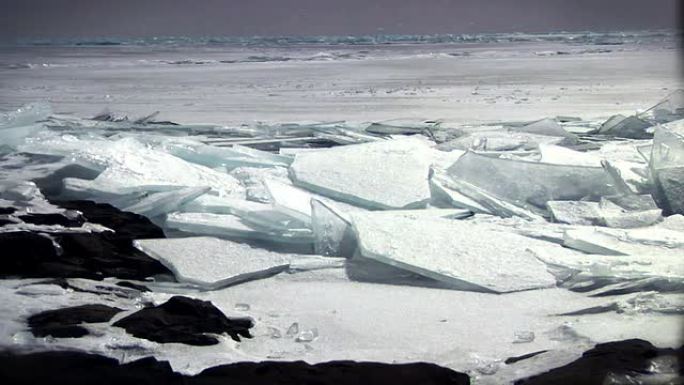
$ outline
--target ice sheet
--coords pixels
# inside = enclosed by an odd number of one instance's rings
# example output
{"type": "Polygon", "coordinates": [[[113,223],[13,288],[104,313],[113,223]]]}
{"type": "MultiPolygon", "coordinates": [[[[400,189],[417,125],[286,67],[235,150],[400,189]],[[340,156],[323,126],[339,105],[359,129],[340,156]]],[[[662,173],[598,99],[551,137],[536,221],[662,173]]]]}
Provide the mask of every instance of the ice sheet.
{"type": "Polygon", "coordinates": [[[555,245],[514,234],[492,231],[477,225],[456,220],[412,218],[386,213],[353,214],[353,227],[359,242],[359,250],[362,256],[417,273],[452,285],[458,289],[497,292],[508,292],[553,286],[555,281],[539,261],[524,252],[527,247],[536,244],[542,247],[555,245]]]}
{"type": "Polygon", "coordinates": [[[428,183],[428,174],[431,161],[430,148],[425,141],[415,138],[407,138],[399,140],[393,140],[340,147],[320,152],[298,153],[290,169],[291,176],[295,184],[323,195],[352,204],[374,209],[407,208],[424,207],[430,198],[428,183]]]}

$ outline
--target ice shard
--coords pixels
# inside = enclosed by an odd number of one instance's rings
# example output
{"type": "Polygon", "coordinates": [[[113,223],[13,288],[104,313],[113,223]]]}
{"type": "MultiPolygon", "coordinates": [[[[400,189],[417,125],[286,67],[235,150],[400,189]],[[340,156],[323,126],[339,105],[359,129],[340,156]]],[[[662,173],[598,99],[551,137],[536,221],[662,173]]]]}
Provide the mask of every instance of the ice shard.
{"type": "Polygon", "coordinates": [[[429,200],[430,194],[428,183],[428,175],[431,162],[431,149],[425,140],[411,137],[407,138],[339,147],[323,151],[310,152],[297,154],[290,168],[290,174],[293,182],[297,185],[323,195],[358,206],[374,209],[413,208],[424,207],[429,200]]]}
{"type": "Polygon", "coordinates": [[[542,215],[546,213],[546,202],[556,200],[583,200],[598,201],[601,196],[616,194],[612,180],[603,168],[559,165],[497,158],[478,154],[473,152],[468,152],[463,156],[451,167],[447,171],[449,175],[454,181],[467,183],[477,187],[502,200],[542,215]]]}
{"type": "Polygon", "coordinates": [[[173,272],[178,281],[190,283],[206,289],[215,289],[270,276],[286,270],[289,266],[289,260],[285,255],[262,249],[253,248],[248,245],[210,237],[191,237],[171,239],[151,239],[135,241],[135,246],[145,253],[158,260],[173,272]]]}
{"type": "Polygon", "coordinates": [[[403,269],[446,283],[458,289],[500,293],[553,286],[555,280],[542,263],[524,250],[535,244],[540,247],[557,246],[543,241],[536,240],[515,234],[494,231],[478,225],[457,220],[413,218],[387,213],[369,213],[352,214],[353,228],[357,236],[361,256],[403,269]]]}
{"type": "Polygon", "coordinates": [[[655,188],[655,198],[665,215],[678,214],[684,214],[684,120],[679,120],[656,127],[650,162],[650,166],[655,188]]]}

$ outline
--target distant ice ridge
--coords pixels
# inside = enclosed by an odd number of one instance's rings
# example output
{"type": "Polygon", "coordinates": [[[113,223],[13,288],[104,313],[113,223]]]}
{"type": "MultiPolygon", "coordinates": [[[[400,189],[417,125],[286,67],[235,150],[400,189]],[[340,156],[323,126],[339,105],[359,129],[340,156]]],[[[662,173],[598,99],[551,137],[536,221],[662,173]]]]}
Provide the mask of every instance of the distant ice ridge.
{"type": "Polygon", "coordinates": [[[258,36],[234,37],[208,36],[200,37],[178,36],[164,36],[144,38],[120,38],[108,37],[45,39],[24,39],[16,42],[20,45],[95,46],[139,45],[144,46],[164,45],[168,46],[201,45],[281,46],[302,45],[370,45],[393,44],[438,44],[461,43],[501,43],[524,42],[561,42],[573,44],[602,45],[617,45],[630,43],[673,42],[678,36],[679,32],[670,30],[647,30],[645,31],[622,31],[600,32],[583,31],[579,32],[523,33],[438,34],[420,35],[402,34],[353,35],[339,36],[258,36]]]}
{"type": "Polygon", "coordinates": [[[17,186],[39,187],[48,198],[95,200],[147,216],[175,237],[206,236],[183,245],[183,254],[169,239],[139,243],[177,274],[176,279],[207,288],[216,288],[287,271],[302,260],[301,253],[347,258],[340,263],[354,279],[383,283],[411,282],[417,285],[494,293],[504,293],[563,285],[574,288],[597,271],[570,260],[592,260],[613,266],[602,270],[608,279],[597,287],[637,282],[627,290],[639,291],[644,280],[670,283],[663,290],[678,290],[684,282],[681,272],[671,264],[654,263],[626,273],[605,256],[670,257],[684,252],[684,238],[678,219],[683,213],[684,91],[676,91],[652,108],[627,118],[611,118],[605,122],[587,122],[570,117],[476,126],[446,127],[435,121],[336,122],[240,126],[184,125],[158,120],[155,114],[136,119],[120,118],[106,112],[89,120],[52,114],[48,105],[36,104],[0,116],[0,134],[5,154],[0,160],[0,198],[15,205],[17,186]],[[568,255],[567,263],[548,257],[568,255]]]}

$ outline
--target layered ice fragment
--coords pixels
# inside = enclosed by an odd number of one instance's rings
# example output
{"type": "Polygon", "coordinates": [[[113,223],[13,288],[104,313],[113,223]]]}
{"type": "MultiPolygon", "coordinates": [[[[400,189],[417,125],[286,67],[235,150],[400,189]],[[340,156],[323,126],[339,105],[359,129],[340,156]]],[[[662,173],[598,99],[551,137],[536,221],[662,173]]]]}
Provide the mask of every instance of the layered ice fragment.
{"type": "Polygon", "coordinates": [[[604,226],[618,228],[631,228],[649,226],[658,222],[662,217],[660,209],[638,210],[627,210],[605,198],[600,202],[570,201],[551,201],[547,202],[547,206],[551,214],[553,219],[557,222],[575,225],[591,225],[604,226]]]}
{"type": "Polygon", "coordinates": [[[358,238],[360,255],[402,269],[407,270],[443,282],[457,289],[491,292],[508,292],[553,286],[556,280],[546,269],[543,263],[524,251],[533,244],[542,247],[558,247],[556,245],[515,234],[493,231],[479,225],[458,220],[413,218],[387,213],[368,213],[352,214],[353,228],[358,238]]]}
{"type": "Polygon", "coordinates": [[[339,147],[321,151],[298,153],[290,168],[290,174],[294,184],[322,195],[359,206],[374,209],[411,208],[424,207],[430,198],[428,182],[429,167],[431,163],[431,149],[426,141],[416,138],[407,138],[396,140],[392,140],[339,147]]]}
{"type": "Polygon", "coordinates": [[[38,122],[43,121],[51,115],[52,111],[49,105],[44,103],[32,103],[21,107],[14,111],[4,113],[0,113],[0,153],[6,147],[12,148],[23,143],[26,138],[37,133],[45,128],[43,124],[38,122]]]}
{"type": "Polygon", "coordinates": [[[541,215],[546,213],[546,202],[556,200],[582,200],[597,201],[603,196],[617,194],[611,178],[601,167],[593,167],[558,165],[498,158],[482,155],[472,152],[468,152],[446,171],[453,181],[464,182],[477,187],[498,198],[541,215]]]}
{"type": "Polygon", "coordinates": [[[165,224],[167,227],[193,234],[197,234],[210,235],[220,237],[232,237],[281,243],[308,244],[312,243],[312,234],[311,230],[307,228],[277,229],[260,228],[256,226],[251,226],[239,217],[234,215],[224,214],[200,213],[176,212],[168,215],[165,224]]]}
{"type": "Polygon", "coordinates": [[[684,214],[684,119],[672,122],[656,127],[650,162],[650,166],[655,188],[655,199],[666,215],[677,214],[684,214]]]}

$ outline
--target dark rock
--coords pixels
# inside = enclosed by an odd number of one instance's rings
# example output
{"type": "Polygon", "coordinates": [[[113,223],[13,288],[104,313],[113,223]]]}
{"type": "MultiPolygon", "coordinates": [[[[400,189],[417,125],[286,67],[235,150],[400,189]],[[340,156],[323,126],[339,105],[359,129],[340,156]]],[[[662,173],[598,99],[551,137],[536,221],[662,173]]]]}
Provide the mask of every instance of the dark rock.
{"type": "Polygon", "coordinates": [[[147,287],[143,285],[139,284],[135,284],[131,282],[127,281],[120,281],[115,284],[121,287],[129,288],[137,290],[141,292],[150,292],[151,290],[147,287]]]}
{"type": "Polygon", "coordinates": [[[534,357],[540,354],[542,354],[548,351],[549,350],[542,350],[540,351],[534,352],[526,354],[520,356],[510,357],[505,360],[504,363],[508,365],[513,364],[520,361],[534,357]]]}
{"type": "Polygon", "coordinates": [[[174,385],[290,385],[300,384],[317,385],[361,385],[366,384],[419,385],[468,385],[470,381],[468,375],[432,364],[424,363],[395,364],[343,361],[336,361],[312,365],[302,361],[292,362],[265,362],[253,363],[249,362],[223,365],[208,369],[194,376],[187,376],[173,372],[169,364],[151,357],[121,365],[117,360],[94,354],[60,351],[62,352],[45,352],[20,355],[5,353],[0,354],[0,377],[4,384],[29,385],[89,385],[93,384],[106,385],[136,384],[141,385],[169,384],[174,385]]]}
{"type": "Polygon", "coordinates": [[[312,365],[302,361],[290,362],[267,362],[256,363],[246,362],[219,366],[205,370],[190,380],[189,384],[206,385],[230,384],[235,385],[260,384],[288,384],[343,385],[379,384],[405,385],[414,384],[429,385],[433,384],[450,385],[466,385],[471,384],[468,375],[428,363],[389,364],[368,362],[336,361],[312,365]]]}
{"type": "Polygon", "coordinates": [[[143,309],[118,321],[114,325],[125,329],[128,333],[138,337],[161,343],[174,342],[200,346],[218,344],[217,338],[204,333],[218,334],[227,333],[234,341],[240,341],[240,336],[250,338],[249,328],[253,327],[253,321],[245,318],[239,319],[229,319],[217,308],[209,302],[180,296],[175,296],[162,305],[143,309]]]}
{"type": "Polygon", "coordinates": [[[18,276],[28,278],[50,277],[57,278],[84,278],[101,279],[108,276],[126,279],[140,279],[159,274],[172,274],[167,268],[134,247],[130,239],[123,239],[110,232],[98,233],[84,233],[72,234],[64,233],[50,234],[55,242],[59,244],[61,251],[57,251],[52,240],[40,234],[25,231],[0,233],[0,250],[3,250],[3,257],[0,261],[0,277],[18,276]]]}
{"type": "Polygon", "coordinates": [[[13,207],[0,207],[0,214],[5,215],[12,214],[17,210],[13,207]]]}
{"type": "MultiPolygon", "coordinates": [[[[539,385],[543,384],[566,385],[574,384],[591,385],[601,385],[609,383],[646,383],[635,381],[636,377],[650,376],[653,361],[668,356],[672,356],[681,363],[684,358],[684,347],[677,349],[660,349],[655,347],[647,341],[635,339],[599,344],[583,354],[581,358],[565,366],[537,375],[516,381],[515,385],[539,385]],[[617,378],[618,382],[612,381],[617,378]]],[[[679,367],[674,374],[680,378],[684,373],[684,367],[679,367]]]]}
{"type": "Polygon", "coordinates": [[[45,352],[22,355],[16,355],[8,353],[0,354],[0,380],[3,384],[22,385],[37,385],[41,384],[58,385],[117,385],[128,384],[145,385],[168,384],[183,384],[183,376],[173,372],[168,362],[160,362],[153,358],[146,358],[126,364],[120,364],[118,360],[98,355],[79,352],[59,351],[61,352],[45,352]]]}
{"type": "Polygon", "coordinates": [[[59,213],[45,214],[28,214],[19,216],[19,219],[26,223],[41,225],[60,225],[66,227],[81,227],[85,222],[84,218],[77,212],[73,211],[68,211],[63,214],[59,213]]]}
{"type": "Polygon", "coordinates": [[[114,231],[117,238],[130,239],[140,239],[161,238],[165,237],[162,229],[155,225],[147,217],[133,213],[122,211],[108,204],[100,203],[84,200],[63,201],[51,200],[51,203],[60,207],[71,210],[76,210],[81,212],[88,222],[100,224],[114,231]]]}
{"type": "Polygon", "coordinates": [[[89,334],[87,329],[77,325],[83,323],[91,323],[106,322],[110,321],[112,317],[123,310],[118,308],[95,304],[78,306],[46,311],[33,315],[28,318],[28,323],[34,336],[39,337],[51,336],[58,338],[77,338],[89,334]]]}

